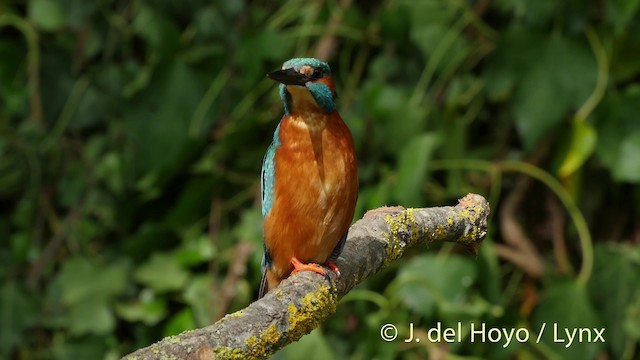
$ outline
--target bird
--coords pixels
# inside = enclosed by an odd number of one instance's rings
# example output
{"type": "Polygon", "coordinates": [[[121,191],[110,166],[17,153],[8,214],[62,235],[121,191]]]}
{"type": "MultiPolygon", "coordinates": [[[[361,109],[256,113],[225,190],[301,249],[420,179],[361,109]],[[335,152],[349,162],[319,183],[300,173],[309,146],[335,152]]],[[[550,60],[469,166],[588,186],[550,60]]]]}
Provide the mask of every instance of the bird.
{"type": "Polygon", "coordinates": [[[268,73],[267,77],[279,83],[279,92],[284,108],[284,114],[274,132],[273,139],[264,156],[261,172],[261,203],[263,223],[264,252],[262,262],[262,277],[258,298],[261,298],[291,274],[305,270],[328,276],[327,271],[320,263],[340,276],[340,270],[335,263],[342,251],[355,210],[358,192],[358,166],[353,138],[349,129],[337,111],[337,95],[329,64],[314,58],[293,58],[283,63],[281,70],[268,73]]]}

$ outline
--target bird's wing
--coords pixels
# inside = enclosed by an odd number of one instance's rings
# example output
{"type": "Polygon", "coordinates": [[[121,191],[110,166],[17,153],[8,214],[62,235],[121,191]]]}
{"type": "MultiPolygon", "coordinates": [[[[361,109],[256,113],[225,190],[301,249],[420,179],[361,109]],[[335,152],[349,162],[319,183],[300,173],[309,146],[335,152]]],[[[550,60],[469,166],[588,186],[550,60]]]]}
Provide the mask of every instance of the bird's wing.
{"type": "MultiPolygon", "coordinates": [[[[279,124],[274,133],[273,141],[268,148],[263,160],[261,172],[261,207],[263,219],[267,215],[273,206],[275,186],[275,154],[277,149],[280,145],[279,134],[280,125],[279,124]]],[[[259,298],[263,296],[266,292],[266,270],[271,267],[272,262],[269,250],[264,243],[264,250],[262,262],[262,279],[259,294],[259,298]]]]}
{"type": "Polygon", "coordinates": [[[261,172],[261,205],[263,218],[268,214],[272,206],[273,206],[275,185],[275,157],[276,149],[280,146],[279,133],[280,126],[279,124],[274,133],[273,141],[268,148],[263,160],[261,172]]]}

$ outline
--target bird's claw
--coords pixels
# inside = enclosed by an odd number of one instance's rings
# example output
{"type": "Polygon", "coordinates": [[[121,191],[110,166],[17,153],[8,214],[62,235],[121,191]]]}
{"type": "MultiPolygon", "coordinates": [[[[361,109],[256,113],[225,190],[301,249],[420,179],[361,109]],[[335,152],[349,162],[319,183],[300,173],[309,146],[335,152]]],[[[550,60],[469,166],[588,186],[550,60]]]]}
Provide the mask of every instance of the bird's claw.
{"type": "Polygon", "coordinates": [[[324,264],[326,266],[334,272],[335,272],[338,278],[340,277],[341,273],[339,269],[336,264],[332,261],[331,260],[327,260],[324,264]]]}
{"type": "Polygon", "coordinates": [[[294,274],[300,271],[311,271],[319,274],[325,276],[326,274],[326,270],[319,265],[315,263],[303,264],[305,263],[300,262],[297,258],[293,257],[291,260],[291,264],[293,265],[294,269],[291,274],[294,274]]]}

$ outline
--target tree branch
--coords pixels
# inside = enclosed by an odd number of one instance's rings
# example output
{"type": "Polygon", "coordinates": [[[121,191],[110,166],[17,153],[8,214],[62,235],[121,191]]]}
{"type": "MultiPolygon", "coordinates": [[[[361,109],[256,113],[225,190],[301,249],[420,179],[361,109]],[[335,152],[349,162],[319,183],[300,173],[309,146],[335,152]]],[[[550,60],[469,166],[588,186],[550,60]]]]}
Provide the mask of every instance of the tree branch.
{"type": "Polygon", "coordinates": [[[399,207],[384,207],[367,212],[363,218],[352,225],[343,251],[337,262],[342,274],[339,279],[330,271],[331,284],[323,276],[310,272],[301,272],[291,276],[260,300],[254,302],[244,309],[228,315],[212,325],[165,338],[158,342],[124,357],[125,360],[176,359],[208,360],[215,359],[257,359],[266,358],[288,344],[297,340],[317,327],[336,311],[337,302],[356,285],[402,255],[409,248],[415,245],[446,241],[460,243],[476,254],[487,232],[487,221],[490,209],[488,203],[482,196],[470,194],[459,200],[459,205],[452,207],[406,209],[399,207]]]}

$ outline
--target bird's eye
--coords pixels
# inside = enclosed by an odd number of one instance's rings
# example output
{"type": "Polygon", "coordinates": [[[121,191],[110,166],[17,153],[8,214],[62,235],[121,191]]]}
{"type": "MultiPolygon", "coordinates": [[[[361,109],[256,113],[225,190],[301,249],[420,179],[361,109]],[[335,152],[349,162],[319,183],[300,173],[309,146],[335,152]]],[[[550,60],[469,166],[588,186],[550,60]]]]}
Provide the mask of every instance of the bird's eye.
{"type": "Polygon", "coordinates": [[[323,73],[321,69],[314,69],[314,71],[312,75],[311,76],[312,79],[319,79],[323,77],[323,73]]]}

